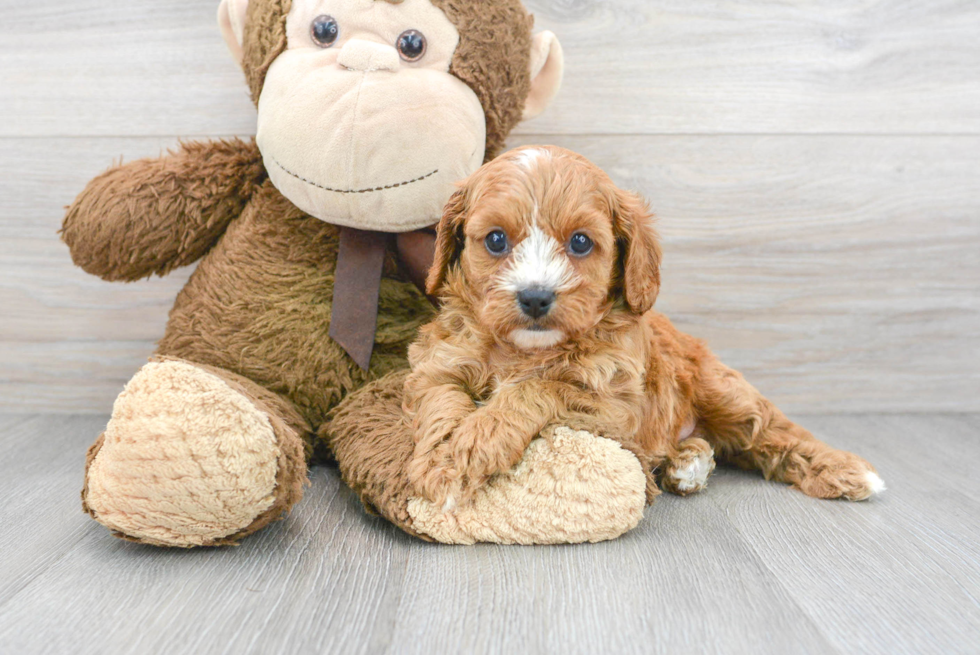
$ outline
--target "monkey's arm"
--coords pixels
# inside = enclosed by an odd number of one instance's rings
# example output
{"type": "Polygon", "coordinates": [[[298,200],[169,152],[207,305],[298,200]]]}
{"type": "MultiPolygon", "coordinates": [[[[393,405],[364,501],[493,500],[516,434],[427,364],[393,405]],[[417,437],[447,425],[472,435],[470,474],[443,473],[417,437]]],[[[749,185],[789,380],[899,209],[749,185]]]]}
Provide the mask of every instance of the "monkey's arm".
{"type": "Polygon", "coordinates": [[[140,160],[114,167],[92,180],[69,208],[62,227],[62,239],[69,246],[74,263],[87,272],[111,281],[132,281],[156,274],[162,276],[179,267],[191,264],[205,254],[223,233],[229,223],[241,213],[253,191],[266,175],[261,156],[254,142],[234,139],[202,143],[188,143],[160,158],[140,160]]]}

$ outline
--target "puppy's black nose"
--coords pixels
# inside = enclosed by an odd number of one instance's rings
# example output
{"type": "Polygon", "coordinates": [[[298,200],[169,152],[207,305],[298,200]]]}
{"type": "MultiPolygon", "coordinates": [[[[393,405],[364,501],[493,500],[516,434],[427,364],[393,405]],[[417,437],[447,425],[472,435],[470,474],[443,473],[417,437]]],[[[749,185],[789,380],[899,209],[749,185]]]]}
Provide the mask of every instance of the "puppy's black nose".
{"type": "Polygon", "coordinates": [[[538,287],[533,287],[520,291],[517,295],[517,299],[523,313],[532,318],[537,319],[547,315],[550,311],[554,303],[556,297],[554,292],[550,290],[538,287]]]}

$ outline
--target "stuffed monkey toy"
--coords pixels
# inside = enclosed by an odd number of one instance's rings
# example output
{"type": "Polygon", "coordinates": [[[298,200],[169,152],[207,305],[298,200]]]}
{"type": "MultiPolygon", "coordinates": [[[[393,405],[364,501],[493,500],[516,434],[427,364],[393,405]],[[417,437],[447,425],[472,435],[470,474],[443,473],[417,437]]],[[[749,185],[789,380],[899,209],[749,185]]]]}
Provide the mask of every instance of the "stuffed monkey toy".
{"type": "Polygon", "coordinates": [[[453,535],[423,527],[441,521],[438,513],[415,500],[386,435],[369,429],[385,423],[396,406],[408,345],[435,310],[419,289],[432,257],[434,238],[423,230],[437,223],[455,184],[499,152],[514,125],[543,111],[557,92],[562,74],[562,51],[553,33],[532,34],[532,18],[518,0],[221,0],[218,22],[231,50],[240,63],[259,113],[256,139],[187,143],[164,157],[115,166],[92,181],[69,208],[61,232],[77,266],[108,281],[134,281],[198,262],[197,268],[177,298],[155,355],[132,379],[115,402],[110,422],[89,451],[82,499],[85,510],[119,537],[151,545],[186,547],[233,544],[285,514],[300,500],[311,460],[333,456],[368,506],[418,536],[446,541],[540,541],[532,524],[558,525],[562,540],[581,541],[614,537],[635,525],[642,510],[643,477],[633,456],[585,432],[543,441],[516,470],[487,492],[490,510],[471,510],[469,528],[453,535]]]}

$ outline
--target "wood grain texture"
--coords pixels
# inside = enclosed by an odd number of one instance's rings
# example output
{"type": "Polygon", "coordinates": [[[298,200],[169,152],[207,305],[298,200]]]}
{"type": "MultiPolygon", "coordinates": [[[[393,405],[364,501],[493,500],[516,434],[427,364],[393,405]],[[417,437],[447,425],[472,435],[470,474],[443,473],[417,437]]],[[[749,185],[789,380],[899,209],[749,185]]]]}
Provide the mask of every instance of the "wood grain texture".
{"type": "MultiPolygon", "coordinates": [[[[105,426],[104,416],[79,417],[63,416],[45,418],[22,416],[14,423],[9,416],[0,424],[0,476],[2,480],[5,500],[0,511],[0,552],[0,609],[44,571],[53,565],[81,540],[88,531],[85,521],[81,521],[81,502],[77,493],[67,493],[69,485],[77,482],[80,468],[85,462],[85,441],[98,435],[105,426]]],[[[0,638],[0,650],[4,650],[0,638]]]]}
{"type": "Polygon", "coordinates": [[[307,495],[292,516],[231,549],[171,552],[117,541],[78,510],[84,451],[107,417],[0,417],[0,484],[9,500],[0,512],[0,652],[27,655],[50,652],[144,654],[183,652],[234,653],[318,652],[327,653],[706,653],[745,654],[819,653],[920,654],[969,652],[980,638],[980,533],[975,520],[980,494],[970,463],[980,456],[980,415],[796,416],[823,439],[869,457],[890,485],[886,495],[864,504],[818,501],[749,473],[722,469],[699,496],[661,498],[635,531],[612,543],[559,547],[444,547],[415,541],[365,513],[331,467],[315,468],[307,495]]]}
{"type": "Polygon", "coordinates": [[[753,652],[764,634],[767,652],[833,653],[817,624],[794,603],[784,587],[773,580],[764,563],[750,551],[717,506],[706,496],[679,503],[673,497],[651,511],[638,529],[615,542],[562,548],[502,548],[484,545],[468,549],[451,549],[425,544],[413,545],[393,641],[406,653],[478,652],[581,653],[619,653],[642,652],[723,653],[753,652]],[[773,630],[771,626],[793,626],[793,630],[773,630]]]}
{"type": "MultiPolygon", "coordinates": [[[[980,411],[980,137],[777,136],[515,137],[513,145],[549,141],[581,152],[609,171],[619,184],[645,194],[657,215],[665,243],[664,290],[657,308],[671,316],[681,329],[706,339],[727,363],[743,371],[753,383],[789,411],[980,411]]],[[[122,386],[150,354],[165,325],[167,312],[190,271],[129,285],[105,283],[76,269],[56,234],[65,204],[113,159],[155,155],[176,142],[168,139],[76,139],[0,139],[0,306],[7,308],[0,323],[0,408],[28,411],[106,412],[122,386]]]]}
{"type": "MultiPolygon", "coordinates": [[[[865,0],[860,2],[759,0],[720,2],[704,0],[530,0],[539,27],[554,30],[563,42],[568,62],[567,83],[553,110],[522,129],[529,133],[565,134],[760,133],[980,133],[980,93],[976,71],[980,69],[980,5],[972,0],[865,0]]],[[[244,133],[254,130],[254,113],[240,73],[223,47],[215,20],[216,0],[135,0],[111,3],[94,0],[36,0],[7,4],[0,32],[0,135],[206,135],[244,133]]]]}
{"type": "Polygon", "coordinates": [[[892,653],[969,652],[980,641],[980,574],[976,550],[980,534],[975,518],[980,510],[980,488],[967,464],[980,455],[980,426],[975,417],[908,416],[812,417],[804,422],[823,440],[857,451],[874,463],[890,488],[870,513],[864,507],[839,503],[813,503],[788,489],[760,484],[757,477],[742,473],[711,489],[713,502],[718,504],[775,577],[786,582],[794,601],[812,616],[835,616],[834,620],[821,624],[821,632],[839,652],[876,652],[887,642],[892,653]],[[898,639],[896,626],[904,626],[898,639]]]}

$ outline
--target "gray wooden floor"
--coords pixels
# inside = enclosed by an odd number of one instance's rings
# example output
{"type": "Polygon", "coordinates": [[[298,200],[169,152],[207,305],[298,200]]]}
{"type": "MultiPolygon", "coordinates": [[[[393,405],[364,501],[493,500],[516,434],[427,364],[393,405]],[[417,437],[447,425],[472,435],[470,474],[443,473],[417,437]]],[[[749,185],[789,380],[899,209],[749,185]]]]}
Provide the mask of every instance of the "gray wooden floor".
{"type": "Polygon", "coordinates": [[[563,547],[445,547],[415,541],[365,513],[331,467],[314,469],[308,494],[294,515],[234,549],[167,552],[118,541],[80,512],[78,497],[85,448],[106,420],[97,416],[0,416],[0,488],[7,500],[0,516],[0,653],[481,653],[667,652],[672,653],[974,653],[980,644],[980,488],[974,468],[980,457],[980,415],[795,416],[826,440],[869,457],[889,484],[887,495],[867,503],[819,502],[746,473],[722,469],[702,495],[686,499],[666,496],[650,510],[638,529],[614,543],[563,547]]]}

